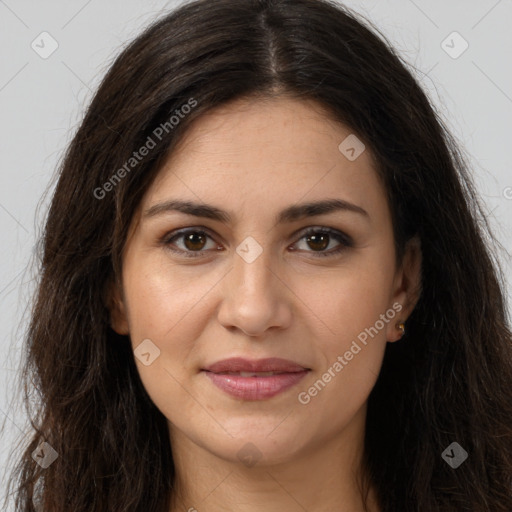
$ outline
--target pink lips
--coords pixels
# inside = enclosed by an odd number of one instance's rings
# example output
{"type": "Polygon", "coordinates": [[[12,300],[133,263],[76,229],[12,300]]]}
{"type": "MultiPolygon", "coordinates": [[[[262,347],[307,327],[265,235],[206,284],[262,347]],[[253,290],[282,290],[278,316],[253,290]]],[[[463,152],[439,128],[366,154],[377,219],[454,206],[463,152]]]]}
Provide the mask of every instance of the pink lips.
{"type": "Polygon", "coordinates": [[[203,371],[217,387],[234,397],[245,400],[263,400],[274,396],[297,384],[310,370],[288,360],[277,358],[270,358],[258,360],[249,360],[241,358],[232,358],[217,362],[207,367],[203,371]],[[261,376],[249,375],[261,372],[261,376]],[[266,375],[271,371],[274,375],[266,375]]]}

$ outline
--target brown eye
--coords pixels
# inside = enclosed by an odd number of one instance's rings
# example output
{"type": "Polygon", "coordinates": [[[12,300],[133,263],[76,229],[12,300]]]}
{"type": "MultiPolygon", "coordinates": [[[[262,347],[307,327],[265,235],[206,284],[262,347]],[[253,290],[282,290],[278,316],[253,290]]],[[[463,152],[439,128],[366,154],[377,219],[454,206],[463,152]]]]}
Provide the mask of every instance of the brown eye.
{"type": "Polygon", "coordinates": [[[207,252],[207,249],[214,249],[219,247],[214,242],[211,236],[204,231],[197,229],[184,229],[167,235],[162,239],[162,243],[172,252],[187,257],[198,257],[207,252]],[[211,241],[211,246],[207,247],[209,238],[211,241]]]}
{"type": "Polygon", "coordinates": [[[202,249],[206,243],[206,237],[204,233],[198,232],[192,232],[183,236],[184,244],[187,249],[194,251],[202,249]]]}
{"type": "Polygon", "coordinates": [[[306,248],[304,250],[313,254],[318,257],[335,256],[353,246],[353,242],[351,238],[343,233],[329,228],[311,228],[305,232],[300,240],[304,240],[306,248]],[[338,246],[330,249],[332,250],[325,250],[330,246],[332,241],[338,242],[338,246]]]}
{"type": "Polygon", "coordinates": [[[310,247],[316,251],[318,250],[321,251],[325,249],[329,244],[329,238],[330,238],[328,234],[314,234],[306,237],[306,240],[310,247]]]}

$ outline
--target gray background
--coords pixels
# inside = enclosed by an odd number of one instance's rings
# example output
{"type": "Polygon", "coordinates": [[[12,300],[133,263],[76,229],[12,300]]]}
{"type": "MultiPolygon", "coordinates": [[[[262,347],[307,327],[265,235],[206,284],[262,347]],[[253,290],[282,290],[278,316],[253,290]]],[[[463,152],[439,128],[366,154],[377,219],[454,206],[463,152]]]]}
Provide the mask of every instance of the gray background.
{"type": "MultiPolygon", "coordinates": [[[[35,242],[40,232],[48,200],[43,195],[64,152],[99,81],[120,49],[156,17],[168,11],[181,2],[120,0],[110,1],[89,0],[55,1],[0,0],[0,155],[0,223],[2,238],[0,249],[0,427],[4,428],[0,446],[0,498],[4,496],[6,475],[14,460],[12,450],[29,430],[15,379],[20,361],[23,337],[35,275],[31,266],[35,242]],[[58,49],[45,60],[31,47],[32,41],[42,46],[40,34],[47,31],[58,43],[58,49]]],[[[374,22],[391,41],[407,61],[470,159],[475,180],[496,235],[504,247],[501,259],[510,290],[512,235],[512,159],[511,155],[512,73],[510,68],[512,0],[431,0],[353,0],[344,3],[374,22]],[[450,35],[456,30],[468,43],[467,51],[453,59],[442,47],[458,54],[464,42],[450,35]]],[[[47,50],[51,42],[46,38],[44,45],[47,50]]]]}

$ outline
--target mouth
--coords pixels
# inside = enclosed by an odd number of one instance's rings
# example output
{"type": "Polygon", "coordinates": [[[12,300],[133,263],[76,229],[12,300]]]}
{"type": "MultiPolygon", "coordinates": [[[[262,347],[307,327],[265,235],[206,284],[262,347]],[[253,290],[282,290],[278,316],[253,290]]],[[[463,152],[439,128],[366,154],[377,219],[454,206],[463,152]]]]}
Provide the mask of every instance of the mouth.
{"type": "Polygon", "coordinates": [[[253,372],[241,371],[239,372],[212,372],[217,374],[218,375],[235,375],[243,377],[266,377],[270,376],[283,374],[288,373],[292,373],[290,372],[253,372]]]}
{"type": "Polygon", "coordinates": [[[204,373],[215,386],[227,394],[242,400],[262,400],[271,398],[293,387],[308,374],[311,370],[289,360],[274,358],[259,360],[249,360],[241,358],[233,358],[220,361],[202,370],[200,373],[204,373]]]}

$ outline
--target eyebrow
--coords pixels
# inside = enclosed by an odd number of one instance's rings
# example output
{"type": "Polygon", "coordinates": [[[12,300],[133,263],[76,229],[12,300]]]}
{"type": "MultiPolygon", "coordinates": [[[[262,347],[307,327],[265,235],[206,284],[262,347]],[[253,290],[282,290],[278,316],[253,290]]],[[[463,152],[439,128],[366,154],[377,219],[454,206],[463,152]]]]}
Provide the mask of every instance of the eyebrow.
{"type": "MultiPolygon", "coordinates": [[[[296,221],[305,218],[340,211],[352,212],[360,214],[369,220],[369,214],[362,207],[341,199],[330,199],[290,206],[281,211],[276,218],[274,223],[279,224],[296,221]]],[[[212,205],[180,200],[168,200],[157,204],[146,209],[143,216],[146,218],[154,217],[166,213],[175,211],[194,216],[219,221],[226,224],[232,221],[231,215],[226,211],[212,205]]]]}

